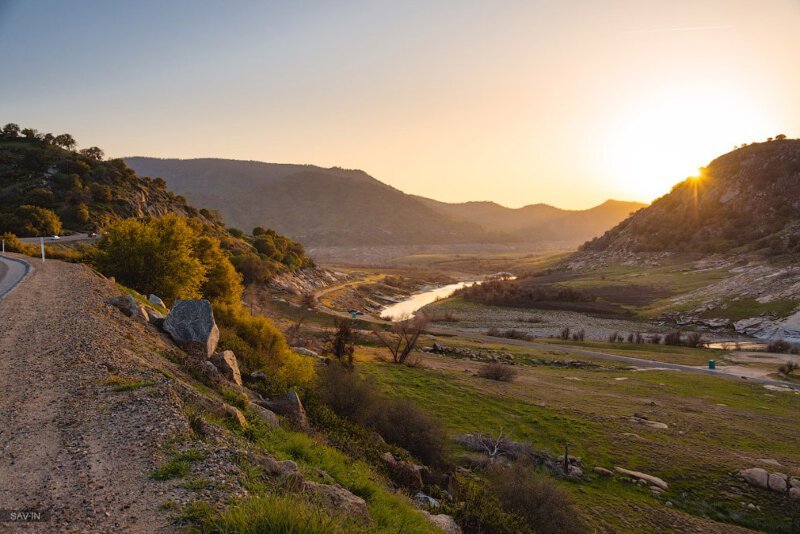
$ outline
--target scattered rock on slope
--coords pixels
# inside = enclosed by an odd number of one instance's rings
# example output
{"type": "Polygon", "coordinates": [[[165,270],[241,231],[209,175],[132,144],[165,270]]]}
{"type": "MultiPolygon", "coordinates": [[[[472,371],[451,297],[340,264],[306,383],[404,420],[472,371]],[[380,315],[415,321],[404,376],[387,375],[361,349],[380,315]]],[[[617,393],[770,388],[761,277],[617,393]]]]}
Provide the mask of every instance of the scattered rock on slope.
{"type": "Polygon", "coordinates": [[[239,386],[242,386],[242,381],[237,359],[235,355],[232,351],[227,350],[213,355],[210,360],[228,380],[239,386]]]}
{"type": "Polygon", "coordinates": [[[208,358],[214,353],[219,339],[219,330],[214,319],[212,307],[208,300],[201,299],[199,300],[177,300],[170,311],[163,325],[164,330],[169,333],[173,340],[190,355],[208,358]]]}

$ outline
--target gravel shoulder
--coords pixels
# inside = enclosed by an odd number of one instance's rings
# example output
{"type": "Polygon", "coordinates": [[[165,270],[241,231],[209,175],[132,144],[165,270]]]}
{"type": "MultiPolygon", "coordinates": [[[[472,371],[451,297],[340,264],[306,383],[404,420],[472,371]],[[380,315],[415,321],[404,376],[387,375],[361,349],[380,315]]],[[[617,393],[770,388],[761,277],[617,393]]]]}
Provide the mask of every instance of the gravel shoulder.
{"type": "MultiPolygon", "coordinates": [[[[161,448],[171,437],[187,431],[179,400],[168,394],[167,380],[141,357],[147,346],[158,344],[158,336],[142,324],[136,324],[105,303],[105,299],[117,293],[116,287],[84,266],[52,261],[40,265],[11,293],[0,302],[0,501],[0,509],[33,509],[51,514],[48,524],[26,525],[37,530],[68,532],[161,532],[174,530],[167,515],[157,509],[170,489],[147,476],[162,454],[161,448]],[[124,392],[116,391],[107,381],[112,375],[145,381],[150,386],[124,392]]],[[[0,531],[10,527],[8,523],[0,525],[0,531]]]]}

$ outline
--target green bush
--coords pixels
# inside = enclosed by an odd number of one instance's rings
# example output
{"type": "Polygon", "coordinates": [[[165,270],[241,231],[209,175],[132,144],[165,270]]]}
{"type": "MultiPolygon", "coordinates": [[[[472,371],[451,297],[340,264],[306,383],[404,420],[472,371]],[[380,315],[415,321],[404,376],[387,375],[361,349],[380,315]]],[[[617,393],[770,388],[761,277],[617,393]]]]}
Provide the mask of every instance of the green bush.
{"type": "Polygon", "coordinates": [[[51,210],[42,207],[30,205],[20,205],[14,212],[3,217],[0,221],[0,231],[7,231],[23,237],[31,237],[60,234],[62,229],[61,221],[57,214],[51,210]]]}
{"type": "Polygon", "coordinates": [[[305,389],[315,376],[314,363],[310,358],[297,355],[290,350],[283,334],[265,317],[251,315],[248,310],[239,304],[219,303],[214,304],[214,314],[220,329],[220,348],[235,351],[243,371],[248,372],[264,370],[270,379],[268,394],[284,392],[292,387],[305,389]]]}
{"type": "Polygon", "coordinates": [[[23,243],[16,235],[7,232],[0,234],[0,239],[5,240],[5,250],[8,252],[14,252],[22,254],[31,255],[36,254],[37,249],[35,245],[23,243]]]}
{"type": "Polygon", "coordinates": [[[464,534],[532,534],[533,532],[525,523],[522,518],[504,510],[498,498],[481,482],[459,477],[455,498],[461,503],[453,512],[453,516],[464,534]]]}

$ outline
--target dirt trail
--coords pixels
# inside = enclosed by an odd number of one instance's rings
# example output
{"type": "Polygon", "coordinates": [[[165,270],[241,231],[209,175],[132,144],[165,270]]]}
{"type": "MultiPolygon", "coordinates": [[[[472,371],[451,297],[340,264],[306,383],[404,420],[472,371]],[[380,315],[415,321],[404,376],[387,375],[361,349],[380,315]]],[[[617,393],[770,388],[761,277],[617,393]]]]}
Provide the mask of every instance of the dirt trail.
{"type": "MultiPolygon", "coordinates": [[[[167,515],[157,510],[164,498],[156,482],[148,479],[158,447],[171,432],[181,431],[182,418],[177,416],[177,405],[155,387],[135,394],[117,394],[106,382],[111,373],[133,376],[148,372],[133,350],[135,340],[149,339],[143,325],[136,325],[103,302],[116,291],[111,284],[83,266],[54,261],[38,265],[25,281],[0,302],[0,509],[34,509],[52,514],[49,522],[27,525],[26,531],[155,532],[172,530],[167,515]]],[[[0,529],[4,531],[13,525],[2,523],[0,529]]]]}

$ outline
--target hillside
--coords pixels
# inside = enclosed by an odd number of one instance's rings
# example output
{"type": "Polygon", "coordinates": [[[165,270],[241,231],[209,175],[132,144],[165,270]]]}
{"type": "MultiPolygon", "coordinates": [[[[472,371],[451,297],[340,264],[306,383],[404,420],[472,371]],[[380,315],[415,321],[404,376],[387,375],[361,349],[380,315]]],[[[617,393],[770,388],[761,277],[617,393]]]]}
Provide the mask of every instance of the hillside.
{"type": "Polygon", "coordinates": [[[373,178],[361,171],[334,168],[328,169],[307,165],[290,165],[215,159],[186,160],[143,158],[126,158],[127,163],[141,174],[163,177],[172,189],[187,196],[191,201],[219,210],[231,224],[246,230],[261,225],[266,225],[307,245],[364,245],[442,243],[480,241],[491,237],[477,225],[456,222],[424,205],[416,199],[373,178]]]}
{"type": "Polygon", "coordinates": [[[421,197],[416,197],[426,204],[456,220],[461,220],[477,224],[489,231],[508,234],[512,240],[523,242],[552,241],[581,242],[601,234],[646,205],[641,203],[611,200],[587,210],[565,210],[545,204],[534,204],[515,209],[505,207],[493,202],[444,203],[421,197]]]}
{"type": "Polygon", "coordinates": [[[800,140],[779,139],[774,141],[753,144],[739,148],[712,161],[697,178],[690,178],[676,185],[671,191],[600,237],[585,244],[583,248],[588,251],[673,252],[757,252],[770,255],[800,252],[800,140]]]}
{"type": "Polygon", "coordinates": [[[257,278],[262,281],[278,272],[314,265],[301,245],[269,229],[262,228],[252,238],[227,230],[220,214],[216,211],[195,208],[183,197],[169,190],[163,179],[140,176],[121,159],[103,160],[103,151],[95,147],[76,152],[74,139],[67,134],[55,136],[28,129],[21,131],[11,123],[0,132],[0,234],[7,232],[22,237],[32,237],[55,234],[101,230],[113,223],[130,218],[160,217],[171,213],[190,219],[200,232],[218,239],[248,283],[257,278]]]}
{"type": "Polygon", "coordinates": [[[491,202],[474,202],[450,204],[404,193],[381,182],[361,171],[310,166],[215,159],[180,160],[133,157],[125,161],[141,174],[163,177],[171,188],[189,198],[192,202],[219,210],[231,223],[244,229],[265,224],[310,246],[399,245],[506,242],[564,241],[577,244],[600,234],[644,205],[636,203],[609,201],[590,210],[569,211],[542,204],[510,209],[491,202]]]}

